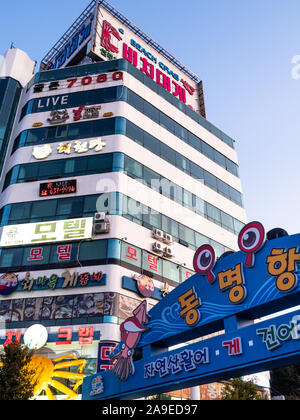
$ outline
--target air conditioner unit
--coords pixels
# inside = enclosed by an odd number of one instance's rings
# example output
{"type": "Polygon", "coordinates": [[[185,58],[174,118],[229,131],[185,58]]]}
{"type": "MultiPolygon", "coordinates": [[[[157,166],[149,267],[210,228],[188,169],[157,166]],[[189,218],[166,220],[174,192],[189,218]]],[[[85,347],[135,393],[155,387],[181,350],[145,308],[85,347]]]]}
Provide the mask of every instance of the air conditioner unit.
{"type": "Polygon", "coordinates": [[[163,242],[167,244],[171,244],[173,243],[173,239],[172,235],[168,234],[169,233],[164,233],[163,240],[163,242]]]}
{"type": "Polygon", "coordinates": [[[104,212],[98,212],[94,214],[94,222],[98,222],[105,221],[106,219],[106,213],[104,212]]]}
{"type": "Polygon", "coordinates": [[[101,221],[101,222],[94,223],[93,228],[93,232],[95,235],[100,234],[105,234],[110,232],[110,224],[109,222],[105,222],[101,221]]]}
{"type": "Polygon", "coordinates": [[[163,240],[163,235],[164,237],[163,231],[162,231],[158,229],[154,229],[152,232],[152,236],[156,239],[161,240],[163,240]]]}
{"type": "Polygon", "coordinates": [[[173,250],[169,247],[165,247],[163,250],[163,255],[168,258],[169,258],[173,257],[174,253],[173,255],[173,250]]]}
{"type": "Polygon", "coordinates": [[[163,245],[159,242],[154,242],[152,245],[152,249],[154,252],[161,253],[163,252],[163,245]]]}

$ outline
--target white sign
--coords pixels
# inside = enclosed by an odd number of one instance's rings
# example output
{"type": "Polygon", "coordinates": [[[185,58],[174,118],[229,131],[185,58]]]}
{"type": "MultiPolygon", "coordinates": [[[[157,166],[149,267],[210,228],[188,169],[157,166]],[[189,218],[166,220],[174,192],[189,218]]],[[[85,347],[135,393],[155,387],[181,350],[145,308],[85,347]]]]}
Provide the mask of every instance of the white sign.
{"type": "Polygon", "coordinates": [[[28,245],[57,242],[71,242],[75,240],[92,239],[93,217],[88,218],[72,219],[37,223],[4,226],[2,233],[0,244],[0,247],[8,247],[28,245]]]}
{"type": "Polygon", "coordinates": [[[24,343],[29,349],[33,350],[37,350],[43,347],[47,342],[48,338],[48,334],[47,330],[44,326],[39,324],[34,324],[36,325],[33,325],[27,329],[24,335],[24,343]]]}

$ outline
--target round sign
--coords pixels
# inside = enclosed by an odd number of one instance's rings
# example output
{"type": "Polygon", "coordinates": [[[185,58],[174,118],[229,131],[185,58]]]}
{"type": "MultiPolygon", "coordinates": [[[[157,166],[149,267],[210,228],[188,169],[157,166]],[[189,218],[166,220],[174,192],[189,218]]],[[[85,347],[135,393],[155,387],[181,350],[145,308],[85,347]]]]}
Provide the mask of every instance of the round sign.
{"type": "Polygon", "coordinates": [[[3,274],[0,278],[0,295],[5,295],[5,296],[10,294],[16,290],[18,286],[18,278],[15,274],[9,273],[5,274],[3,274]]]}
{"type": "Polygon", "coordinates": [[[193,261],[194,268],[196,272],[203,275],[207,275],[207,276],[209,283],[213,283],[215,279],[214,273],[212,271],[213,268],[215,263],[215,254],[214,249],[209,245],[208,244],[201,246],[196,252],[193,261]]]}
{"type": "Polygon", "coordinates": [[[238,240],[238,245],[241,251],[248,254],[246,260],[245,264],[251,268],[254,264],[254,254],[262,247],[265,237],[265,231],[263,225],[259,222],[254,221],[244,226],[239,235],[238,240]]]}
{"type": "Polygon", "coordinates": [[[31,350],[37,350],[43,347],[46,343],[48,338],[48,334],[47,330],[43,325],[37,324],[32,326],[27,329],[24,335],[24,344],[31,350]]]}
{"type": "Polygon", "coordinates": [[[141,275],[137,281],[137,286],[139,291],[142,296],[147,297],[152,297],[154,293],[154,284],[152,279],[145,275],[141,275]]]}

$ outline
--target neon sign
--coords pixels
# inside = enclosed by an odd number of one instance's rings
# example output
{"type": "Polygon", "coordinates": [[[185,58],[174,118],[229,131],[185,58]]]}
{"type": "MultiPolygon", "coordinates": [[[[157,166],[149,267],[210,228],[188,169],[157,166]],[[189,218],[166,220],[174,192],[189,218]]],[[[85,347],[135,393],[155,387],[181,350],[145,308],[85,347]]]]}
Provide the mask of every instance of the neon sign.
{"type": "MultiPolygon", "coordinates": [[[[121,359],[123,340],[112,353],[111,359],[115,364],[111,371],[103,373],[103,393],[96,397],[90,396],[90,383],[93,377],[86,377],[83,386],[83,399],[97,399],[140,398],[145,395],[171,391],[245,375],[299,362],[300,358],[300,309],[261,321],[259,318],[292,308],[299,304],[300,290],[300,234],[289,236],[284,234],[274,239],[265,240],[265,231],[260,223],[252,222],[245,226],[240,233],[238,240],[240,251],[220,257],[216,262],[214,254],[205,244],[195,253],[194,266],[196,273],[169,293],[149,311],[149,320],[145,307],[143,321],[136,333],[139,342],[135,346],[142,353],[142,358],[132,364],[131,358],[135,348],[128,346],[126,357],[121,359]],[[204,339],[168,352],[167,348],[201,337],[204,339]]],[[[124,328],[130,329],[125,320],[124,328]]]]}

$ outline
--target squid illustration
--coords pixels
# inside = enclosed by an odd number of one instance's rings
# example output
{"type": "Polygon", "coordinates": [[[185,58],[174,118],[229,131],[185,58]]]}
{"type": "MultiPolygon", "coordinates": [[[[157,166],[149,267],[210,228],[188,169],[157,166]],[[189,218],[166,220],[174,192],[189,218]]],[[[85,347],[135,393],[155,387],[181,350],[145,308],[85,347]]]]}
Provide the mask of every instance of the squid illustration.
{"type": "Polygon", "coordinates": [[[121,350],[111,356],[111,360],[114,364],[113,371],[120,380],[126,381],[129,375],[134,375],[133,355],[134,349],[137,345],[142,334],[144,332],[150,328],[143,325],[147,323],[147,317],[150,317],[147,313],[147,301],[143,301],[133,312],[133,316],[128,318],[122,323],[120,327],[122,343],[121,350]]]}
{"type": "Polygon", "coordinates": [[[116,29],[108,22],[105,19],[103,22],[102,36],[101,41],[101,46],[107,50],[109,52],[114,53],[118,53],[118,48],[114,46],[111,42],[111,35],[112,35],[120,41],[122,39],[120,35],[116,29]]]}

